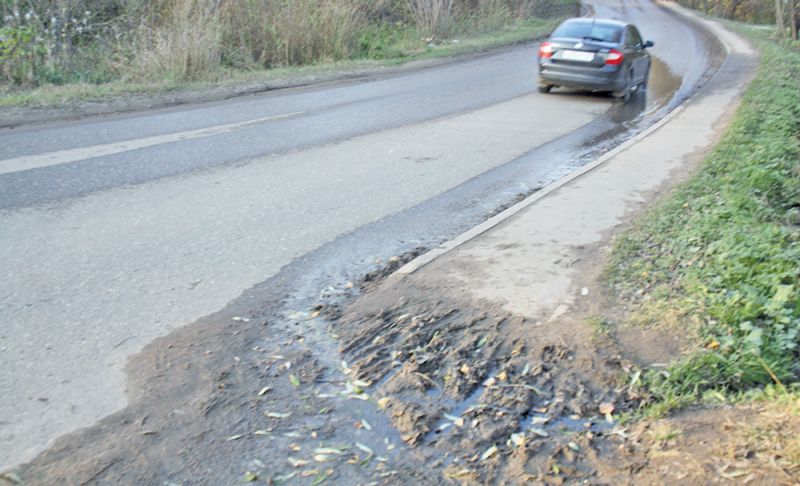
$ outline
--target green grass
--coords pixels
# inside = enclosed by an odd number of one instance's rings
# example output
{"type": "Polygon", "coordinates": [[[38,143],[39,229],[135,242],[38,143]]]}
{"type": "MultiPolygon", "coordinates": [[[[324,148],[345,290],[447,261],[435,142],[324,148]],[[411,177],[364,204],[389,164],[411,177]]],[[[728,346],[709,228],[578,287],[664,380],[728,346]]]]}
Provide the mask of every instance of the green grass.
{"type": "Polygon", "coordinates": [[[697,351],[671,365],[667,370],[647,372],[644,382],[653,400],[648,414],[656,415],[697,402],[708,395],[732,396],[773,384],[782,388],[800,379],[800,144],[800,45],[773,41],[768,31],[732,26],[754,42],[762,54],[760,69],[726,134],[701,167],[697,175],[642,218],[640,222],[617,241],[608,275],[611,286],[633,296],[644,288],[650,299],[640,299],[632,321],[668,312],[685,317],[686,332],[697,337],[697,351]]]}
{"type": "Polygon", "coordinates": [[[91,100],[103,100],[128,95],[157,95],[180,91],[194,91],[259,83],[285,83],[301,77],[329,76],[339,72],[401,65],[411,62],[475,53],[502,46],[525,42],[548,35],[563,20],[562,18],[521,20],[504,28],[490,32],[453,38],[433,47],[424,44],[407,32],[378,30],[365,34],[371,38],[363,40],[367,46],[364,58],[337,62],[323,62],[305,66],[276,68],[260,70],[237,70],[229,69],[222,73],[219,80],[191,82],[166,81],[149,83],[116,81],[97,83],[80,82],[65,84],[48,84],[38,87],[0,90],[0,107],[51,107],[91,100]]]}
{"type": "Polygon", "coordinates": [[[609,323],[604,317],[597,315],[591,315],[586,320],[592,331],[592,339],[599,342],[603,340],[609,338],[611,330],[609,323]]]}

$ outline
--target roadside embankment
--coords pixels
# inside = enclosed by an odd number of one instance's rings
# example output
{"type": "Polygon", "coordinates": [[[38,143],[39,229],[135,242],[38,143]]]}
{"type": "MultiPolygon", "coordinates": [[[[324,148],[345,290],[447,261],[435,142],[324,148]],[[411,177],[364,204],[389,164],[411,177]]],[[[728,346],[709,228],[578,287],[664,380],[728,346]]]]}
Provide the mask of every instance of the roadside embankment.
{"type": "Polygon", "coordinates": [[[269,90],[388,73],[410,63],[429,65],[435,60],[532,40],[548,34],[564,18],[578,14],[580,4],[575,0],[482,0],[463,4],[438,0],[396,1],[349,0],[338,2],[237,2],[198,0],[164,0],[157,2],[102,2],[82,0],[66,4],[49,0],[15,7],[0,5],[0,119],[18,119],[16,124],[221,99],[269,90]]]}
{"type": "Polygon", "coordinates": [[[800,378],[798,366],[800,335],[800,225],[800,64],[800,46],[796,43],[779,43],[770,37],[770,32],[738,25],[734,28],[755,44],[762,54],[758,75],[746,93],[729,130],[701,166],[696,176],[640,219],[634,228],[618,239],[608,276],[614,292],[632,311],[629,319],[643,326],[667,327],[686,335],[687,355],[664,372],[652,372],[647,380],[660,411],[693,403],[706,397],[749,392],[773,384],[784,390],[800,378]]]}

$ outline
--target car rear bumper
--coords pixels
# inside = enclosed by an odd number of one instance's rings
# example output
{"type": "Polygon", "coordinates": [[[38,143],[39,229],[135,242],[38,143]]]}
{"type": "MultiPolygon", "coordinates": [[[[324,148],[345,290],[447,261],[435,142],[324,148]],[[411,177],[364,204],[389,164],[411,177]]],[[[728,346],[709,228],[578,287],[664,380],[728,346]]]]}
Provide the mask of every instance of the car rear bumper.
{"type": "Polygon", "coordinates": [[[624,89],[626,80],[618,66],[605,66],[599,69],[595,68],[578,68],[571,66],[564,66],[549,62],[540,64],[539,75],[541,85],[552,85],[596,91],[620,91],[624,89]]]}

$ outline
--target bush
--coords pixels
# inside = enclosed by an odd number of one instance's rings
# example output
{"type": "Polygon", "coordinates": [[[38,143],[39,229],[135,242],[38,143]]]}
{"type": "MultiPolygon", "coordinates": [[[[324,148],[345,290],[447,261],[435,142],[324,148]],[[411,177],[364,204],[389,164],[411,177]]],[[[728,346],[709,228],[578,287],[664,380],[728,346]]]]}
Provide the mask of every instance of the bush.
{"type": "Polygon", "coordinates": [[[181,81],[207,79],[218,70],[222,54],[222,44],[223,28],[219,11],[214,2],[210,0],[182,0],[165,6],[163,23],[154,27],[146,24],[141,26],[137,32],[132,65],[134,69],[128,72],[126,76],[136,79],[181,81]]]}

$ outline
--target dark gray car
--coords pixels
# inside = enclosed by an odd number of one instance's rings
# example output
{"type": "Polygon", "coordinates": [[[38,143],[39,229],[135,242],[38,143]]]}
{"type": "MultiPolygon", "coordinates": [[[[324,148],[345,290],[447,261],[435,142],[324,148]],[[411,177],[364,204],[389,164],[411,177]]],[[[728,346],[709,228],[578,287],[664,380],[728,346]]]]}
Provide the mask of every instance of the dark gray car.
{"type": "Polygon", "coordinates": [[[610,92],[615,96],[627,102],[636,90],[646,88],[651,65],[651,58],[646,49],[653,46],[653,42],[644,40],[635,26],[620,21],[591,18],[576,18],[565,21],[553,33],[549,39],[541,44],[539,50],[539,91],[547,93],[554,87],[565,87],[596,91],[610,92]]]}

